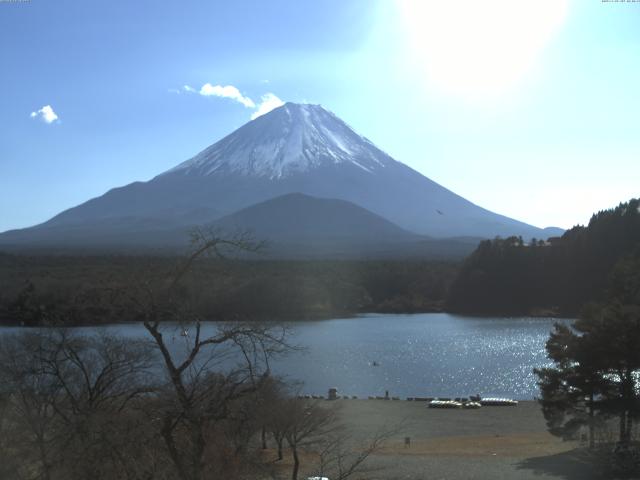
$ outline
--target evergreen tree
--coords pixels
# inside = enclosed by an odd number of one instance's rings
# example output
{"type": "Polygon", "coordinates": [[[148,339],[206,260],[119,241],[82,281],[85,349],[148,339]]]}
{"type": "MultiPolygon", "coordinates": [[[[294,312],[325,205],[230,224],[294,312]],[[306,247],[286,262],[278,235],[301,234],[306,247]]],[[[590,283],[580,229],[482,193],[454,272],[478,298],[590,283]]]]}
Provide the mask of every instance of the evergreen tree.
{"type": "Polygon", "coordinates": [[[633,256],[625,258],[619,262],[613,273],[607,303],[590,305],[571,328],[557,324],[546,346],[548,354],[555,364],[554,368],[536,369],[542,394],[541,405],[551,433],[565,437],[574,435],[579,428],[586,424],[590,429],[590,445],[593,446],[594,427],[600,420],[616,416],[619,420],[619,443],[629,445],[634,422],[640,414],[640,275],[640,249],[633,256]]]}

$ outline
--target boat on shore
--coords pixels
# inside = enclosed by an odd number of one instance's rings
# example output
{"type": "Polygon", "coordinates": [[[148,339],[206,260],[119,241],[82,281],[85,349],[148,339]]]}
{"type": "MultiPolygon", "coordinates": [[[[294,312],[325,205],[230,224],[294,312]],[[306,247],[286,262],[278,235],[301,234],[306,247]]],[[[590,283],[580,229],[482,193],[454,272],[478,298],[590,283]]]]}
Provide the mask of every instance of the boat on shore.
{"type": "Polygon", "coordinates": [[[518,401],[516,400],[505,398],[482,398],[479,403],[483,406],[518,406],[518,401]]]}
{"type": "Polygon", "coordinates": [[[461,408],[464,406],[461,402],[453,400],[436,400],[429,401],[428,408],[439,408],[448,409],[457,408],[461,408]]]}

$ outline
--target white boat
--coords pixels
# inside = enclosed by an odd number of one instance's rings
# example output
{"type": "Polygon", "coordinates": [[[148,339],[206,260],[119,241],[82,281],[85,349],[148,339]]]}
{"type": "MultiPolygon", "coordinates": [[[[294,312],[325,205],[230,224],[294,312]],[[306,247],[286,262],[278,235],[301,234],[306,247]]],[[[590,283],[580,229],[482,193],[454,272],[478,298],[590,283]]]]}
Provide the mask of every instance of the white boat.
{"type": "Polygon", "coordinates": [[[518,406],[518,401],[512,399],[502,398],[481,398],[480,402],[482,406],[518,406]]]}
{"type": "Polygon", "coordinates": [[[428,407],[431,408],[440,408],[447,409],[458,408],[462,408],[463,404],[460,402],[453,400],[438,400],[436,399],[429,402],[428,407]]]}

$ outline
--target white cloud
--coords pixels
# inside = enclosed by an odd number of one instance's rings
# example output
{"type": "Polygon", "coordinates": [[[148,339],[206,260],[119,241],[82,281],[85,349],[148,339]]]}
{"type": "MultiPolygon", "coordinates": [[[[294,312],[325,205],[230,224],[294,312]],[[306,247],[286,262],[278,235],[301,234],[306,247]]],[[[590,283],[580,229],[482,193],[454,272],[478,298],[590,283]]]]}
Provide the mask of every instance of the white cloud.
{"type": "MultiPolygon", "coordinates": [[[[181,91],[188,93],[192,93],[207,97],[212,96],[231,99],[241,104],[247,108],[256,109],[251,115],[252,120],[271,111],[276,108],[284,105],[284,102],[273,93],[267,93],[261,96],[261,100],[257,104],[250,98],[242,94],[237,87],[230,85],[225,86],[219,85],[213,85],[210,83],[205,83],[199,90],[187,84],[183,85],[181,91]]],[[[264,84],[269,80],[263,80],[264,84]]]]}
{"type": "Polygon", "coordinates": [[[45,105],[40,109],[31,113],[30,116],[32,118],[41,118],[45,123],[50,124],[58,120],[58,116],[50,105],[45,105]]]}
{"type": "Polygon", "coordinates": [[[271,111],[272,110],[285,104],[284,102],[273,93],[267,93],[261,97],[261,101],[257,107],[257,109],[251,116],[252,120],[271,111]]]}
{"type": "Polygon", "coordinates": [[[205,96],[214,96],[233,99],[248,108],[255,108],[255,103],[248,97],[243,96],[236,87],[229,85],[225,86],[217,85],[211,85],[210,83],[206,83],[200,88],[199,94],[205,96]]]}

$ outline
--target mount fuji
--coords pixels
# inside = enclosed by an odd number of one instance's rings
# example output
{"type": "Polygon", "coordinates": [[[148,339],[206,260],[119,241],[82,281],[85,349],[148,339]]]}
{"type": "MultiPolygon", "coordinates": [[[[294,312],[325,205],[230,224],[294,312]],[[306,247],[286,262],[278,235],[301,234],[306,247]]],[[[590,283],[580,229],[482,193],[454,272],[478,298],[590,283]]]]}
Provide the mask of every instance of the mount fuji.
{"type": "MultiPolygon", "coordinates": [[[[0,235],[0,245],[66,247],[173,246],[187,238],[185,231],[196,225],[221,223],[241,210],[281,196],[297,193],[320,200],[333,199],[342,201],[324,205],[322,209],[308,207],[310,222],[321,209],[325,218],[316,220],[325,223],[331,207],[354,215],[353,221],[332,222],[343,231],[331,231],[332,236],[359,238],[349,231],[350,225],[358,225],[361,238],[368,232],[362,227],[373,218],[405,234],[403,239],[463,237],[485,238],[514,235],[543,238],[560,233],[559,229],[541,229],[489,211],[468,201],[391,157],[352,129],[335,115],[318,105],[288,103],[251,121],[188,160],[146,182],[136,182],[117,188],[57,215],[45,223],[27,229],[8,231],[0,235]],[[357,207],[344,209],[345,201],[357,207]]],[[[289,226],[281,220],[288,217],[279,212],[280,237],[285,237],[289,226]]],[[[262,222],[269,219],[270,208],[261,208],[262,222]]],[[[296,198],[289,196],[287,202],[274,202],[275,208],[296,198]]],[[[307,200],[301,208],[316,204],[307,200]]],[[[254,214],[237,218],[256,218],[254,214]]],[[[253,228],[250,222],[241,227],[253,228]]]]}

